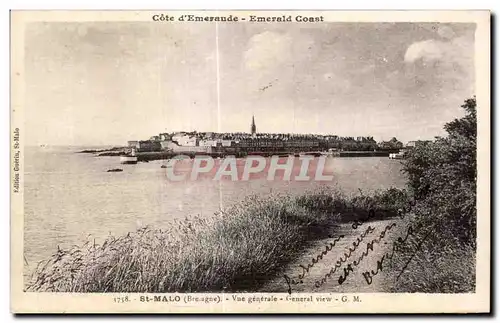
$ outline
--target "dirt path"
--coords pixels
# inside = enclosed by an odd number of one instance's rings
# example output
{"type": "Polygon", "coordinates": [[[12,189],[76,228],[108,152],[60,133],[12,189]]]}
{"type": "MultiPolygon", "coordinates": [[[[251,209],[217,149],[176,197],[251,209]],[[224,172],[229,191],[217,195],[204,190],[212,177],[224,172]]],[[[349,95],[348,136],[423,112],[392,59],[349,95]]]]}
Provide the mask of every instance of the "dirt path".
{"type": "Polygon", "coordinates": [[[384,279],[385,275],[390,260],[383,260],[383,270],[373,277],[370,286],[363,276],[363,272],[372,270],[377,273],[377,263],[386,252],[391,252],[394,240],[400,236],[405,223],[397,219],[383,220],[364,223],[355,229],[352,228],[352,223],[347,223],[332,229],[331,238],[323,239],[315,242],[300,258],[286,266],[283,271],[259,290],[261,292],[287,292],[290,285],[292,292],[321,292],[325,293],[360,292],[388,292],[384,279]],[[373,250],[367,250],[367,244],[375,240],[380,242],[372,242],[373,250]],[[345,277],[344,283],[339,284],[339,276],[345,277]],[[289,285],[283,275],[289,277],[289,285]],[[352,271],[346,270],[351,263],[352,271]],[[331,245],[338,240],[333,247],[326,247],[331,245]],[[337,261],[346,259],[348,260],[340,263],[337,261]],[[357,248],[352,244],[357,242],[357,248]],[[327,275],[334,270],[333,274],[327,275]],[[341,267],[336,268],[336,264],[341,267]],[[341,235],[345,236],[339,239],[341,235]],[[349,257],[345,256],[350,253],[349,257]]]}

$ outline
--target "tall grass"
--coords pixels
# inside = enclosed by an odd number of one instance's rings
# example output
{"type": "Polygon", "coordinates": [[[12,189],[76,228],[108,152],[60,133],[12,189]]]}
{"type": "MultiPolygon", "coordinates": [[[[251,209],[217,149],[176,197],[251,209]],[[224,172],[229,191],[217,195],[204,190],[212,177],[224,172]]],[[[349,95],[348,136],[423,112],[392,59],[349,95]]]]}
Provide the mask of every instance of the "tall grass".
{"type": "Polygon", "coordinates": [[[435,231],[427,235],[425,241],[422,233],[417,232],[395,255],[391,261],[392,269],[388,279],[391,292],[422,293],[469,293],[475,291],[476,277],[476,251],[474,247],[468,244],[464,244],[457,238],[443,236],[441,232],[435,231]]]}
{"type": "Polygon", "coordinates": [[[60,249],[48,260],[39,264],[26,287],[28,291],[87,292],[191,292],[214,291],[252,291],[292,259],[313,239],[326,238],[334,224],[344,220],[351,220],[355,210],[368,213],[368,209],[381,201],[375,199],[361,198],[349,198],[334,189],[321,188],[298,196],[271,195],[266,198],[251,196],[230,208],[209,218],[194,217],[177,222],[168,230],[145,228],[121,237],[109,237],[101,244],[88,243],[80,247],[69,250],[60,249]]]}

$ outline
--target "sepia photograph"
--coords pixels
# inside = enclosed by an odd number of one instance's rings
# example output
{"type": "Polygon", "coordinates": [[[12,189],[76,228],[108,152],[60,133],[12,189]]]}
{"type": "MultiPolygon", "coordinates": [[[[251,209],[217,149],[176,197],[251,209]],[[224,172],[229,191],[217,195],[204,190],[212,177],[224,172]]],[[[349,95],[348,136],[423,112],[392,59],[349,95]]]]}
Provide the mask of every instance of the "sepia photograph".
{"type": "Polygon", "coordinates": [[[18,54],[11,69],[13,88],[11,146],[12,238],[22,258],[12,263],[19,295],[71,295],[108,297],[114,303],[182,304],[196,306],[196,302],[266,306],[270,312],[283,304],[294,311],[307,311],[308,302],[332,311],[331,307],[357,306],[373,293],[400,297],[479,295],[489,304],[489,258],[478,262],[479,253],[489,255],[489,53],[489,25],[489,12],[472,12],[443,19],[398,19],[398,12],[386,12],[385,18],[360,13],[360,19],[336,19],[331,12],[213,11],[184,12],[176,11],[141,12],[138,16],[93,12],[49,15],[32,12],[12,12],[13,48],[18,54]],[[478,199],[480,182],[486,198],[478,199]],[[478,155],[478,144],[487,147],[478,155]]]}

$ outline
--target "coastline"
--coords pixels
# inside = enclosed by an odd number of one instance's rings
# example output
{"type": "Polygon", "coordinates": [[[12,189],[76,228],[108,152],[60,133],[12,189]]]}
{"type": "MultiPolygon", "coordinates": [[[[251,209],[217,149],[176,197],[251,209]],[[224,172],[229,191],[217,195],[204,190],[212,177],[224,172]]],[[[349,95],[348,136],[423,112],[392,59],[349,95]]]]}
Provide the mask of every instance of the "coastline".
{"type": "Polygon", "coordinates": [[[341,223],[351,223],[355,221],[373,220],[393,217],[397,214],[393,208],[400,204],[395,201],[388,203],[395,191],[383,192],[371,198],[356,196],[349,199],[337,191],[324,189],[310,192],[294,197],[275,195],[265,199],[250,197],[211,220],[197,218],[179,222],[177,228],[165,231],[145,228],[121,237],[110,238],[101,245],[89,245],[70,250],[59,250],[54,256],[35,272],[34,279],[27,287],[27,291],[130,292],[177,292],[256,291],[287,265],[308,251],[313,242],[335,236],[335,228],[341,223]],[[376,216],[371,219],[369,210],[373,207],[377,208],[376,216]],[[127,270],[131,266],[135,267],[134,274],[127,270]],[[224,236],[219,233],[226,232],[224,236]]]}
{"type": "MultiPolygon", "coordinates": [[[[221,152],[203,153],[188,151],[180,153],[179,152],[159,151],[157,152],[137,152],[136,154],[139,162],[146,162],[156,160],[166,160],[181,155],[188,156],[193,159],[196,156],[209,156],[213,158],[223,158],[229,156],[234,156],[238,158],[244,158],[244,157],[256,155],[264,157],[279,156],[287,157],[291,155],[299,156],[299,154],[305,154],[315,156],[321,156],[322,152],[317,152],[301,153],[290,151],[262,152],[239,152],[231,153],[221,152]]],[[[333,157],[388,157],[392,151],[340,151],[329,154],[327,154],[333,157]]],[[[124,147],[116,147],[112,149],[105,149],[101,150],[91,149],[78,151],[77,153],[82,153],[93,154],[97,157],[112,156],[119,156],[126,153],[127,149],[124,147]]]]}

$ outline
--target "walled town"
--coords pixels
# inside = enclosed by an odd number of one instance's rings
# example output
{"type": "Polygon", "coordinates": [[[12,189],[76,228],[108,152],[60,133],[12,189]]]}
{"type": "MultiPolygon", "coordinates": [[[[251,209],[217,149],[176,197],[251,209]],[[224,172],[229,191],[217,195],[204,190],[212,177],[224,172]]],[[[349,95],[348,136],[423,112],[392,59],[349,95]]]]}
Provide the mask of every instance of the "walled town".
{"type": "MultiPolygon", "coordinates": [[[[258,133],[254,118],[253,116],[249,133],[238,132],[230,133],[200,132],[194,131],[190,132],[180,131],[182,132],[163,133],[153,136],[146,140],[136,140],[128,142],[128,147],[133,148],[138,152],[162,152],[196,154],[237,154],[268,153],[287,153],[322,152],[327,151],[333,153],[349,152],[366,153],[370,152],[370,155],[387,155],[391,152],[396,152],[405,147],[405,145],[394,137],[390,140],[377,143],[372,137],[342,137],[335,135],[305,134],[275,133],[258,133]]],[[[414,142],[409,142],[406,146],[414,146],[414,142]]]]}

